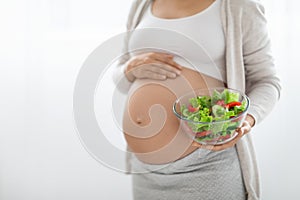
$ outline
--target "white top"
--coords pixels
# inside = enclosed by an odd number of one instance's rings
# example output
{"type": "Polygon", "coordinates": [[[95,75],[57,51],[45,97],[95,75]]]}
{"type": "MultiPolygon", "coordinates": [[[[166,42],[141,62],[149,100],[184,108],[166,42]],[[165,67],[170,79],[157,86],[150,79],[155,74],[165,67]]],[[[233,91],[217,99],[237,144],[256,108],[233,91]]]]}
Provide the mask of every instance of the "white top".
{"type": "Polygon", "coordinates": [[[152,5],[149,6],[143,17],[132,36],[129,42],[129,51],[133,51],[137,49],[152,48],[158,49],[162,51],[166,51],[177,55],[179,56],[175,56],[175,61],[184,66],[192,69],[200,71],[200,72],[226,82],[225,59],[225,38],[222,26],[221,17],[221,0],[217,0],[204,10],[194,15],[186,17],[174,19],[165,19],[154,16],[151,11],[152,5]]]}

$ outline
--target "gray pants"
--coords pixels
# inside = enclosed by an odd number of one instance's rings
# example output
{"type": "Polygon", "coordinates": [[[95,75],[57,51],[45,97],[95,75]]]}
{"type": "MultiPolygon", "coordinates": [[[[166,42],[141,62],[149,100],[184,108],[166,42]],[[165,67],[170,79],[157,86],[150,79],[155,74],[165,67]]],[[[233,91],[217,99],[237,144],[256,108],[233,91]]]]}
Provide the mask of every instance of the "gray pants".
{"type": "Polygon", "coordinates": [[[219,152],[213,152],[203,149],[199,149],[187,156],[179,160],[169,164],[163,165],[152,165],[143,163],[133,156],[132,161],[132,166],[134,171],[151,171],[146,173],[133,174],[133,195],[135,200],[245,200],[246,196],[236,148],[230,148],[219,152]]]}

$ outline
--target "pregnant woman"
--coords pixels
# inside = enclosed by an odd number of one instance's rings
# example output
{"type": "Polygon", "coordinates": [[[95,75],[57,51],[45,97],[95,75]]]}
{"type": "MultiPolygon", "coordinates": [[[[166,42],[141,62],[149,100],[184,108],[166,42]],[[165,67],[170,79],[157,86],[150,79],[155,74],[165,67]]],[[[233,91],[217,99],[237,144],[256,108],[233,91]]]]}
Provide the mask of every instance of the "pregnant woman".
{"type": "Polygon", "coordinates": [[[270,42],[267,30],[263,7],[258,1],[250,0],[136,0],[133,4],[129,15],[127,27],[130,32],[125,39],[125,53],[153,45],[158,49],[128,53],[127,57],[120,63],[115,75],[125,77],[122,83],[118,83],[119,89],[128,93],[128,100],[124,114],[123,126],[125,138],[129,148],[134,154],[129,162],[135,171],[151,171],[147,173],[133,174],[133,193],[134,199],[152,200],[159,199],[196,199],[229,200],[260,199],[260,189],[257,165],[250,132],[251,128],[259,123],[273,108],[280,95],[280,82],[276,74],[270,50],[270,42]],[[210,87],[226,87],[243,91],[249,96],[251,103],[248,116],[240,129],[236,138],[228,143],[221,145],[217,145],[208,150],[203,146],[195,144],[180,131],[178,119],[172,114],[172,105],[176,98],[194,89],[205,88],[210,87]],[[203,47],[209,56],[205,56],[194,48],[183,41],[172,41],[160,36],[164,35],[169,32],[180,33],[203,47]],[[209,63],[213,61],[219,74],[215,73],[201,63],[209,63]],[[183,55],[196,66],[192,66],[176,55],[183,55]],[[159,123],[159,129],[152,124],[159,123]],[[149,30],[139,32],[137,30],[149,30]]]}

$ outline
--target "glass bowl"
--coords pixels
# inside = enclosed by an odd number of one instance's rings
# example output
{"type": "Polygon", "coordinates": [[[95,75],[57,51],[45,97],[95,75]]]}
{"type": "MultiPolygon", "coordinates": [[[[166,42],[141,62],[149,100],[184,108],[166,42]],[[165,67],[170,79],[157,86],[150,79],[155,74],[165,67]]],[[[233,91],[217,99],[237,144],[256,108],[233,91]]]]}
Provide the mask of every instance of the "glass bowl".
{"type": "Polygon", "coordinates": [[[173,111],[174,113],[180,121],[180,126],[188,136],[198,143],[206,145],[217,145],[227,143],[237,136],[236,129],[241,126],[247,114],[250,103],[249,98],[243,93],[236,90],[225,88],[211,88],[209,89],[199,89],[186,94],[176,100],[173,106],[173,111]]]}

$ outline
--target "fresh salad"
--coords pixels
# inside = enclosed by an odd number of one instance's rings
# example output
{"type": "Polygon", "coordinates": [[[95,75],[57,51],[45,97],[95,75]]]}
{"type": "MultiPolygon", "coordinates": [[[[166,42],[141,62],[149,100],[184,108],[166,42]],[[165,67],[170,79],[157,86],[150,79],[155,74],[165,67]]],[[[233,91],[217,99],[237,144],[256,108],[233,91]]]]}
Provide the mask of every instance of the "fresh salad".
{"type": "Polygon", "coordinates": [[[232,137],[236,130],[240,125],[244,115],[242,114],[246,109],[247,105],[247,101],[245,99],[240,102],[239,100],[240,98],[239,93],[229,91],[228,89],[224,89],[221,93],[216,90],[214,90],[211,96],[199,96],[189,99],[188,105],[181,105],[180,109],[182,117],[187,120],[186,122],[188,126],[192,131],[195,137],[196,141],[203,143],[209,143],[213,142],[216,143],[221,142],[227,140],[232,137]],[[231,118],[235,118],[231,120],[227,120],[231,118]],[[217,122],[215,123],[209,123],[211,122],[217,122]],[[205,123],[198,123],[203,122],[205,123]]]}

